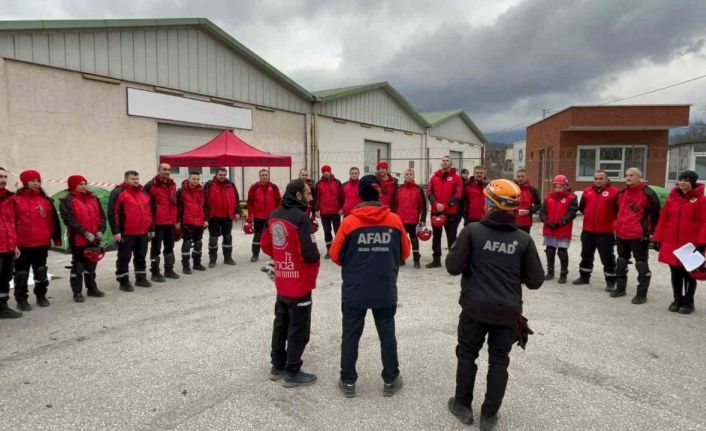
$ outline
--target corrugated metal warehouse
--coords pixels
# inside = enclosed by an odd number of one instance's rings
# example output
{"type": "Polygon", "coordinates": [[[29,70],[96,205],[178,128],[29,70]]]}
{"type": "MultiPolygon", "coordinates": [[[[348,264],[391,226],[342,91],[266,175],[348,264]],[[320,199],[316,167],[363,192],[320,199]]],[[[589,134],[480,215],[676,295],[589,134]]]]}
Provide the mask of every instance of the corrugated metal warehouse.
{"type": "MultiPolygon", "coordinates": [[[[310,93],[205,18],[171,19],[28,21],[0,21],[0,101],[0,139],[3,165],[14,175],[27,168],[39,169],[47,180],[61,180],[78,171],[94,182],[120,182],[125,169],[137,169],[145,181],[154,174],[159,155],[184,152],[204,144],[226,127],[260,150],[293,156],[293,176],[302,166],[317,171],[322,164],[332,164],[340,177],[353,165],[369,169],[379,157],[391,160],[393,173],[401,173],[408,165],[422,170],[425,178],[429,173],[426,160],[453,151],[458,159],[479,158],[485,138],[463,111],[422,115],[389,84],[381,83],[310,93]]],[[[229,171],[239,188],[256,180],[258,168],[234,168],[229,171]]],[[[285,168],[272,168],[272,180],[284,186],[291,173],[285,168]]],[[[52,193],[64,186],[45,181],[46,188],[52,193]]],[[[174,169],[175,179],[185,178],[187,168],[174,169]]],[[[206,178],[210,177],[209,167],[202,168],[206,178]]]]}

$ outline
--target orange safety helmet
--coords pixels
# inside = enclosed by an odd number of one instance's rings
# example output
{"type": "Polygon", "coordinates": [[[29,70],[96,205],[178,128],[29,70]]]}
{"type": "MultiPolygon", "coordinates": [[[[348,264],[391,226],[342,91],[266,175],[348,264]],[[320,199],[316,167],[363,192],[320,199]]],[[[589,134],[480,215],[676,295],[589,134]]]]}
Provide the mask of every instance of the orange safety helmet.
{"type": "Polygon", "coordinates": [[[484,190],[484,196],[498,208],[504,210],[514,210],[519,207],[521,199],[521,190],[515,182],[505,179],[497,179],[490,182],[484,190]]]}
{"type": "Polygon", "coordinates": [[[552,182],[552,184],[558,184],[566,186],[570,185],[569,184],[568,178],[564,175],[560,175],[562,174],[555,176],[552,182]]]}
{"type": "Polygon", "coordinates": [[[247,219],[243,222],[243,226],[242,228],[245,234],[249,235],[254,234],[255,231],[253,222],[251,219],[247,219]]]}

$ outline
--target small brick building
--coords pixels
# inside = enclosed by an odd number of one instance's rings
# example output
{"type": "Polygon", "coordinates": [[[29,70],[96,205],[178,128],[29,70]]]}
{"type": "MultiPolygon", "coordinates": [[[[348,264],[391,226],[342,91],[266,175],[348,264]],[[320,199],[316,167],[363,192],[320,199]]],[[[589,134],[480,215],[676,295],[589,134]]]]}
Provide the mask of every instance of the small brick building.
{"type": "Polygon", "coordinates": [[[614,184],[621,189],[625,170],[634,166],[642,170],[645,178],[650,184],[664,186],[665,181],[669,133],[669,129],[688,125],[690,105],[628,105],[622,106],[571,106],[527,127],[526,150],[526,167],[530,181],[544,194],[551,192],[551,181],[554,175],[563,174],[567,176],[573,189],[578,191],[591,184],[594,171],[600,169],[606,171],[614,184]]]}

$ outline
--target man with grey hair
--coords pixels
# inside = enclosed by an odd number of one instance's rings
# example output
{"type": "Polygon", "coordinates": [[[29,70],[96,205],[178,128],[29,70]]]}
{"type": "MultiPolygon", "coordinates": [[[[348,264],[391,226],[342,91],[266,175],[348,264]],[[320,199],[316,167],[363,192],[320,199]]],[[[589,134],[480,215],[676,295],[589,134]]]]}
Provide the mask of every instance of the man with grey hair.
{"type": "Polygon", "coordinates": [[[615,222],[615,229],[617,248],[616,287],[610,294],[611,298],[626,296],[627,274],[627,267],[630,257],[634,257],[638,283],[636,294],[632,300],[632,304],[645,304],[651,277],[651,273],[648,264],[648,247],[651,235],[656,227],[660,211],[660,202],[655,192],[642,181],[642,173],[640,169],[633,167],[626,170],[625,177],[626,188],[620,191],[615,200],[617,214],[615,222]]]}

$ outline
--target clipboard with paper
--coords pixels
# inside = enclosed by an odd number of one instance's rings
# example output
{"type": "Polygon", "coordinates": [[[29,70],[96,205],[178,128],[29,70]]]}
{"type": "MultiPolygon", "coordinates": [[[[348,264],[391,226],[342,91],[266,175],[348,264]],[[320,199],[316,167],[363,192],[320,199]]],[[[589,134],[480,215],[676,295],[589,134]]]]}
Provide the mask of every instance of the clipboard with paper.
{"type": "Polygon", "coordinates": [[[693,243],[690,242],[677,249],[672,252],[679,260],[682,264],[686,270],[690,272],[698,268],[705,262],[706,262],[706,258],[700,253],[696,249],[693,243]]]}

